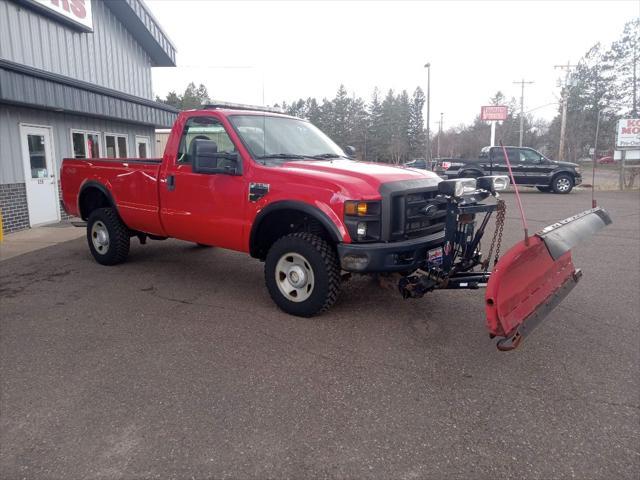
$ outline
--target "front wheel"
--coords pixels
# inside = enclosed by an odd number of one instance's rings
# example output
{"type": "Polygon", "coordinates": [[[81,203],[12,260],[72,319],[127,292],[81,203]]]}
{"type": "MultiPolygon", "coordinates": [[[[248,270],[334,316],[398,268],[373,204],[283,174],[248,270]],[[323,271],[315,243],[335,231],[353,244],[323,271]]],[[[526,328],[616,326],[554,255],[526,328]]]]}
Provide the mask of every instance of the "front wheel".
{"type": "Polygon", "coordinates": [[[124,262],[128,255],[130,247],[130,236],[129,231],[113,208],[100,208],[93,211],[90,215],[87,222],[87,239],[90,250],[95,260],[102,265],[115,265],[124,262]]]}
{"type": "Polygon", "coordinates": [[[559,174],[554,178],[551,186],[554,192],[560,194],[566,194],[570,193],[574,185],[573,177],[567,174],[559,174]]]}
{"type": "Polygon", "coordinates": [[[338,296],[340,288],[340,269],[335,249],[323,239],[310,233],[294,233],[281,238],[274,243],[268,252],[265,264],[265,282],[271,297],[278,307],[287,313],[298,316],[310,317],[329,309],[335,302],[338,296]]]}

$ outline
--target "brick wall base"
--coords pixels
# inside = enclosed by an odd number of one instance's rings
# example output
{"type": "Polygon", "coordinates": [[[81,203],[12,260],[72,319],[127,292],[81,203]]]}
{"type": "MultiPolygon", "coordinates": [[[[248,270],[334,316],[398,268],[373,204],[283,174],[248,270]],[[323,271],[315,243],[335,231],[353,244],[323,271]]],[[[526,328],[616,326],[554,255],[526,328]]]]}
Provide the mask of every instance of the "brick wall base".
{"type": "Polygon", "coordinates": [[[65,211],[63,204],[62,193],[62,188],[60,182],[60,180],[58,180],[58,185],[59,203],[59,207],[60,211],[61,221],[69,220],[69,219],[73,218],[72,216],[67,214],[65,211]]]}
{"type": "Polygon", "coordinates": [[[18,183],[14,184],[0,184],[0,209],[2,212],[3,225],[2,226],[4,234],[27,228],[30,226],[26,191],[26,187],[24,183],[18,183]]]}

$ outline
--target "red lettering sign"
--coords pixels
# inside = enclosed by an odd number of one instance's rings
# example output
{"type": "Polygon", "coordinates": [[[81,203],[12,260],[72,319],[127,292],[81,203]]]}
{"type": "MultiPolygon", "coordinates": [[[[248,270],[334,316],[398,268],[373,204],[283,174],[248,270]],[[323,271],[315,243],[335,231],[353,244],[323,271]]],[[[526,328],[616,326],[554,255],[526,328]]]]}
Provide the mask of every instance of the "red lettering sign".
{"type": "Polygon", "coordinates": [[[77,17],[82,19],[86,17],[86,10],[84,4],[84,0],[71,0],[71,10],[77,17]]]}
{"type": "Polygon", "coordinates": [[[481,106],[481,120],[486,121],[499,121],[506,120],[508,116],[508,108],[505,106],[481,106]]]}
{"type": "Polygon", "coordinates": [[[81,26],[87,30],[92,31],[93,27],[92,20],[92,5],[91,0],[24,0],[36,5],[40,8],[52,13],[53,16],[81,26]]]}

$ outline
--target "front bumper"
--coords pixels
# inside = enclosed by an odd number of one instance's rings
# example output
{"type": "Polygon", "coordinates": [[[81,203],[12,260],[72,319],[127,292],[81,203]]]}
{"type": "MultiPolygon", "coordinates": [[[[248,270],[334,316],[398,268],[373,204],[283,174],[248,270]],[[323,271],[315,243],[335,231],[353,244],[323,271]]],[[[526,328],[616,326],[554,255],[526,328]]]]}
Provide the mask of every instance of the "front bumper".
{"type": "Polygon", "coordinates": [[[428,250],[444,245],[445,232],[441,231],[430,235],[400,242],[391,242],[338,244],[337,248],[342,270],[358,273],[368,273],[391,272],[412,271],[418,268],[426,261],[428,250]]]}
{"type": "Polygon", "coordinates": [[[576,174],[574,177],[574,185],[576,186],[581,184],[582,182],[582,178],[581,174],[576,174]]]}

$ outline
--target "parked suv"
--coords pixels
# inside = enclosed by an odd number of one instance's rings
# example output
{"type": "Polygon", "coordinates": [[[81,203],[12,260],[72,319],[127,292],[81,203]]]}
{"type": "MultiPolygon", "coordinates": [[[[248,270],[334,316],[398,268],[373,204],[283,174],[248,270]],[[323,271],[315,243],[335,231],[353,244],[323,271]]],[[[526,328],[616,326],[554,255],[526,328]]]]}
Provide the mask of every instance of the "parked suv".
{"type": "MultiPolygon", "coordinates": [[[[511,146],[506,148],[515,181],[519,185],[536,187],[539,191],[566,194],[582,182],[580,166],[574,163],[551,160],[532,148],[511,146]]],[[[447,169],[435,170],[440,175],[449,178],[476,178],[487,175],[508,175],[508,169],[502,147],[483,147],[478,159],[468,160],[457,160],[449,163],[447,169]]],[[[441,165],[445,167],[445,161],[441,165]]]]}

